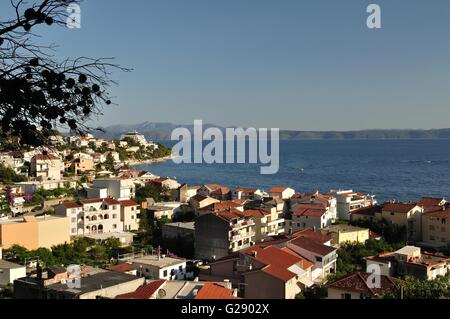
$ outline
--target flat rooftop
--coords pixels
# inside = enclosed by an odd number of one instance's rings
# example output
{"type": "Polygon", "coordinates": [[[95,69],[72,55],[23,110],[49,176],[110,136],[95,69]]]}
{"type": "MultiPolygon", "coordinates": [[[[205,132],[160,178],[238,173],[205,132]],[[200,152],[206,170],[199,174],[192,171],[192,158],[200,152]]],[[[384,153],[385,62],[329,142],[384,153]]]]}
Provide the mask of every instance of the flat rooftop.
{"type": "Polygon", "coordinates": [[[181,228],[185,229],[194,230],[195,228],[195,222],[180,222],[176,223],[168,223],[162,226],[164,227],[168,227],[181,228]]]}
{"type": "Polygon", "coordinates": [[[50,285],[47,288],[61,292],[66,292],[74,294],[83,294],[115,286],[124,283],[140,279],[139,277],[119,272],[109,271],[105,271],[90,275],[81,278],[81,288],[77,289],[73,289],[69,288],[66,284],[61,284],[61,283],[50,285]]]}
{"type": "Polygon", "coordinates": [[[40,216],[38,217],[32,216],[25,216],[21,217],[13,218],[0,219],[0,224],[18,224],[28,222],[40,222],[54,220],[58,220],[67,218],[67,217],[48,215],[44,216],[40,216]]]}
{"type": "Polygon", "coordinates": [[[324,229],[331,232],[352,232],[357,231],[370,230],[366,228],[362,228],[350,225],[342,224],[338,225],[333,225],[326,228],[324,229]]]}
{"type": "Polygon", "coordinates": [[[105,233],[89,234],[85,234],[84,237],[87,237],[93,239],[101,240],[105,240],[111,238],[116,238],[120,239],[124,238],[127,239],[132,238],[137,235],[133,234],[135,233],[123,232],[112,232],[110,233],[105,233]]]}
{"type": "Polygon", "coordinates": [[[159,257],[159,259],[157,255],[150,255],[142,257],[141,257],[129,260],[128,262],[141,264],[162,268],[178,265],[186,262],[186,260],[181,258],[165,257],[159,257]]]}
{"type": "Polygon", "coordinates": [[[25,268],[25,266],[24,266],[10,262],[3,260],[0,259],[0,269],[14,269],[25,268]]]}

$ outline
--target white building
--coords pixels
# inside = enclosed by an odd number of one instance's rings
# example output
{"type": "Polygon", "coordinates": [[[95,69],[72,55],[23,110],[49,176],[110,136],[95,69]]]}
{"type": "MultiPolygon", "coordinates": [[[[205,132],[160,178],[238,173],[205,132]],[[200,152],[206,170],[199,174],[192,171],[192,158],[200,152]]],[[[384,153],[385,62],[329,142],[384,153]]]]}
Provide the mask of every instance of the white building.
{"type": "Polygon", "coordinates": [[[128,132],[124,134],[121,136],[121,140],[130,139],[143,146],[153,146],[156,150],[158,147],[159,146],[151,141],[147,141],[144,135],[140,134],[136,131],[131,131],[133,132],[128,132]]]}
{"type": "Polygon", "coordinates": [[[61,180],[62,177],[61,172],[64,171],[64,167],[63,163],[60,158],[52,154],[39,154],[34,156],[31,160],[30,171],[31,175],[35,177],[40,180],[46,181],[47,180],[54,180],[56,181],[61,180]]]}
{"type": "Polygon", "coordinates": [[[2,249],[0,246],[0,288],[9,284],[13,284],[15,280],[21,278],[26,277],[26,267],[22,265],[17,264],[2,260],[2,249]]]}
{"type": "Polygon", "coordinates": [[[88,198],[103,198],[112,197],[121,200],[131,199],[135,194],[135,185],[132,179],[95,179],[93,182],[93,187],[87,189],[88,198]]]}
{"type": "Polygon", "coordinates": [[[359,192],[355,192],[352,190],[340,190],[338,191],[332,190],[329,195],[336,197],[337,203],[337,216],[339,219],[348,220],[350,219],[350,213],[356,210],[366,207],[372,206],[377,204],[377,202],[374,195],[367,194],[359,192]]]}
{"type": "Polygon", "coordinates": [[[121,209],[120,202],[112,198],[99,198],[95,199],[87,199],[70,202],[63,202],[60,204],[55,206],[55,214],[61,216],[70,217],[70,232],[71,236],[81,236],[91,234],[116,233],[123,231],[123,224],[121,220],[121,209]]]}
{"type": "Polygon", "coordinates": [[[142,276],[151,279],[181,280],[185,279],[186,271],[186,260],[181,258],[168,257],[168,256],[162,254],[158,255],[149,255],[131,259],[127,261],[133,268],[137,270],[138,276],[142,276]]]}

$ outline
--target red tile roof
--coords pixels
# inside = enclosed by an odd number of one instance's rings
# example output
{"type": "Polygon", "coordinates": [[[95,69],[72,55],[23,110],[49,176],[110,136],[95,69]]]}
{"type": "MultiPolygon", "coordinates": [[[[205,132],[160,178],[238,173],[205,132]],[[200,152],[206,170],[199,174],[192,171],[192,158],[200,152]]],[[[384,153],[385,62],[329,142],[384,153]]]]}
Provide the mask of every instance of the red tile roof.
{"type": "Polygon", "coordinates": [[[135,202],[136,201],[130,200],[119,200],[121,206],[129,207],[132,206],[138,206],[140,205],[135,202]]]}
{"type": "Polygon", "coordinates": [[[226,195],[230,193],[230,189],[225,187],[220,187],[216,189],[211,192],[211,194],[218,195],[226,195]]]}
{"type": "Polygon", "coordinates": [[[288,190],[288,187],[278,186],[274,186],[276,187],[272,187],[269,191],[269,193],[281,193],[285,191],[287,188],[288,190]]]}
{"type": "Polygon", "coordinates": [[[239,187],[235,189],[235,192],[252,193],[254,193],[259,190],[256,188],[245,188],[239,187]]]}
{"type": "Polygon", "coordinates": [[[297,209],[293,214],[293,216],[298,217],[304,216],[311,217],[321,217],[326,214],[327,211],[324,209],[311,209],[299,208],[301,209],[297,209]]]}
{"type": "Polygon", "coordinates": [[[109,267],[109,270],[120,272],[129,272],[134,270],[134,268],[129,264],[118,264],[120,265],[116,265],[109,267]]]}
{"type": "Polygon", "coordinates": [[[281,249],[274,246],[270,246],[263,248],[257,245],[243,251],[244,254],[251,256],[260,262],[261,262],[267,266],[260,270],[284,281],[288,281],[297,275],[289,270],[288,270],[291,266],[296,265],[302,266],[305,259],[299,256],[286,252],[281,249]]]}
{"type": "Polygon", "coordinates": [[[198,194],[195,195],[190,198],[190,200],[194,200],[195,201],[200,202],[209,198],[208,196],[205,196],[198,194]]]}
{"type": "Polygon", "coordinates": [[[450,208],[446,208],[448,209],[443,209],[436,211],[428,212],[423,215],[429,217],[446,218],[450,218],[450,208]]]}
{"type": "Polygon", "coordinates": [[[419,206],[423,206],[427,207],[432,206],[439,206],[442,201],[445,201],[445,199],[441,198],[423,197],[422,197],[418,204],[419,206]]]}
{"type": "Polygon", "coordinates": [[[65,201],[67,202],[62,202],[61,205],[62,205],[66,208],[68,209],[75,208],[80,208],[83,206],[78,203],[73,201],[65,201]]]}
{"type": "Polygon", "coordinates": [[[399,213],[401,213],[405,214],[409,212],[415,207],[418,205],[414,203],[392,203],[388,202],[383,205],[383,211],[399,213]]]}
{"type": "Polygon", "coordinates": [[[242,207],[242,205],[234,202],[232,201],[220,201],[222,202],[217,202],[209,205],[202,208],[201,211],[207,211],[216,212],[228,210],[239,207],[242,207]]]}
{"type": "Polygon", "coordinates": [[[233,291],[215,283],[209,283],[209,282],[204,284],[202,288],[199,291],[195,299],[223,299],[221,300],[228,299],[240,299],[240,298],[233,296],[233,291]]]}
{"type": "Polygon", "coordinates": [[[327,235],[323,235],[321,232],[312,230],[311,229],[308,229],[304,230],[298,231],[291,235],[292,239],[299,238],[308,238],[318,243],[325,244],[323,243],[329,242],[332,238],[331,236],[327,235]]]}
{"type": "Polygon", "coordinates": [[[309,238],[304,237],[300,237],[295,239],[291,241],[291,245],[292,244],[299,247],[322,256],[325,256],[337,250],[336,249],[336,248],[324,245],[316,241],[309,238]]]}
{"type": "Polygon", "coordinates": [[[165,284],[166,280],[157,280],[146,285],[139,287],[136,291],[129,293],[116,296],[115,299],[149,299],[158,291],[161,286],[165,284]]]}
{"type": "Polygon", "coordinates": [[[36,160],[45,161],[51,160],[50,161],[56,160],[60,160],[60,158],[52,154],[45,154],[47,155],[42,154],[38,154],[34,156],[35,161],[36,160]]]}
{"type": "Polygon", "coordinates": [[[369,282],[368,278],[371,274],[360,272],[356,272],[349,275],[325,286],[328,288],[332,288],[344,291],[349,291],[359,293],[364,293],[373,296],[382,293],[388,292],[394,289],[398,280],[395,278],[382,275],[381,278],[381,288],[373,288],[369,287],[368,282],[369,282]]]}
{"type": "Polygon", "coordinates": [[[251,210],[245,210],[243,213],[243,215],[251,217],[263,217],[271,214],[269,213],[271,212],[266,211],[262,209],[253,209],[251,210]]]}
{"type": "Polygon", "coordinates": [[[231,209],[224,211],[216,212],[212,213],[224,220],[229,221],[240,219],[245,217],[241,211],[231,208],[231,209]]]}
{"type": "Polygon", "coordinates": [[[373,205],[375,206],[370,206],[361,208],[351,212],[352,215],[366,216],[370,217],[374,217],[376,213],[381,213],[382,209],[382,207],[378,205],[373,205]]]}

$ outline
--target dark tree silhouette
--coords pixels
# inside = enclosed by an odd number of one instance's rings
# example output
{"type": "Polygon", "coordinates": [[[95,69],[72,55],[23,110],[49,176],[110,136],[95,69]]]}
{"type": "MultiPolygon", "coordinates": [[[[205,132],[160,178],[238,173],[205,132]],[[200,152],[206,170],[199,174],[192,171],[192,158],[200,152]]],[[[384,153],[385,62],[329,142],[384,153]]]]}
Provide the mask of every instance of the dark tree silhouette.
{"type": "Polygon", "coordinates": [[[107,89],[115,82],[110,79],[112,69],[129,70],[112,63],[112,59],[95,59],[84,57],[59,61],[53,56],[56,46],[37,44],[38,35],[32,32],[39,27],[65,26],[70,13],[66,10],[70,4],[79,4],[80,0],[36,0],[27,2],[23,0],[9,0],[16,15],[9,20],[0,22],[0,131],[2,139],[11,139],[23,145],[38,146],[46,145],[49,137],[55,129],[68,128],[80,135],[93,129],[86,124],[92,116],[100,115],[105,106],[112,104],[107,89]]]}

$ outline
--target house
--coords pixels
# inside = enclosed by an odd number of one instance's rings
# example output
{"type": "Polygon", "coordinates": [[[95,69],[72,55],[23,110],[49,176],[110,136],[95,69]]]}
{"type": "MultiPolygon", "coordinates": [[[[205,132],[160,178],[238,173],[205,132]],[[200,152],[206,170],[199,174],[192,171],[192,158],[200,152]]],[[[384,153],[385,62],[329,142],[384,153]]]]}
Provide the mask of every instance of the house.
{"type": "Polygon", "coordinates": [[[49,274],[49,278],[39,277],[26,277],[14,281],[14,299],[87,299],[114,298],[118,295],[132,292],[145,283],[145,278],[141,278],[121,272],[95,268],[91,268],[88,270],[82,270],[78,286],[67,285],[69,280],[74,280],[67,271],[57,274],[49,274]]]}
{"type": "Polygon", "coordinates": [[[162,238],[165,239],[174,239],[181,238],[187,240],[191,240],[194,238],[195,232],[195,222],[178,222],[174,223],[169,223],[162,225],[162,238]]]}
{"type": "Polygon", "coordinates": [[[397,279],[384,275],[380,277],[380,287],[374,288],[370,281],[371,274],[362,272],[356,272],[338,280],[326,285],[328,293],[328,299],[368,299],[375,298],[383,294],[393,292],[396,290],[398,281],[397,279]]]}
{"type": "Polygon", "coordinates": [[[332,190],[328,195],[335,197],[337,202],[337,216],[339,219],[348,220],[350,219],[350,214],[354,211],[365,207],[372,206],[377,204],[377,202],[374,195],[367,194],[359,192],[355,192],[352,190],[332,190]]]}
{"type": "Polygon", "coordinates": [[[0,288],[9,284],[13,284],[14,280],[24,277],[26,277],[26,266],[21,265],[13,263],[7,261],[2,259],[2,247],[0,247],[0,288]]]}
{"type": "Polygon", "coordinates": [[[297,294],[303,289],[313,285],[311,278],[311,272],[313,264],[305,258],[288,248],[279,248],[271,245],[264,247],[257,245],[252,247],[210,263],[207,268],[201,270],[200,275],[200,280],[218,280],[229,279],[233,286],[238,288],[240,296],[250,299],[294,299],[297,294]]]}
{"type": "Polygon", "coordinates": [[[70,164],[69,170],[73,172],[77,175],[81,175],[87,172],[90,172],[94,170],[94,161],[92,157],[89,158],[85,157],[81,157],[74,159],[70,164]]]}
{"type": "Polygon", "coordinates": [[[296,204],[295,209],[291,216],[291,220],[286,223],[286,227],[294,232],[298,230],[309,229],[321,229],[330,226],[332,223],[332,216],[326,207],[321,204],[296,204]]]}
{"type": "Polygon", "coordinates": [[[32,157],[30,165],[30,174],[39,180],[44,181],[51,180],[60,181],[62,176],[61,173],[64,169],[63,163],[60,158],[52,154],[48,153],[46,154],[39,154],[32,157]]]}
{"type": "Polygon", "coordinates": [[[127,260],[127,264],[131,265],[137,272],[140,277],[145,277],[146,279],[159,280],[159,279],[172,280],[185,279],[186,275],[186,260],[182,258],[174,257],[170,257],[163,254],[158,253],[153,255],[140,256],[127,260]]]}
{"type": "Polygon", "coordinates": [[[295,190],[291,188],[287,187],[283,187],[277,186],[276,187],[272,187],[268,192],[270,197],[271,197],[274,199],[280,199],[285,200],[289,199],[295,194],[295,190]]]}
{"type": "Polygon", "coordinates": [[[164,188],[171,190],[178,190],[181,185],[175,180],[168,178],[155,178],[157,179],[152,179],[149,183],[160,190],[164,188]]]}
{"type": "Polygon", "coordinates": [[[316,193],[312,194],[304,193],[306,194],[294,194],[290,200],[290,206],[293,207],[297,204],[313,204],[320,205],[326,208],[331,216],[333,221],[337,219],[337,201],[335,197],[328,195],[321,194],[318,190],[316,193]]]}
{"type": "Polygon", "coordinates": [[[50,248],[53,246],[70,242],[69,219],[65,217],[51,216],[45,215],[40,217],[28,216],[18,218],[0,219],[0,244],[3,248],[8,249],[15,245],[19,245],[24,247],[29,250],[34,250],[40,248],[50,248]]]}
{"type": "Polygon", "coordinates": [[[174,207],[168,206],[164,206],[158,203],[158,205],[154,204],[156,205],[147,206],[147,213],[148,211],[150,217],[154,219],[160,220],[164,217],[170,220],[172,219],[175,213],[175,211],[174,207]]]}
{"type": "Polygon", "coordinates": [[[423,197],[422,197],[418,203],[419,206],[423,206],[424,208],[435,207],[443,207],[448,203],[446,199],[444,198],[423,197]]]}
{"type": "Polygon", "coordinates": [[[325,280],[328,275],[334,273],[336,269],[337,255],[337,249],[333,247],[325,245],[314,239],[305,236],[303,237],[299,237],[292,240],[287,243],[287,247],[305,258],[309,260],[313,263],[312,274],[312,280],[316,282],[321,282],[325,280]]]}
{"type": "Polygon", "coordinates": [[[108,270],[124,273],[132,275],[137,276],[137,270],[133,268],[134,267],[130,264],[126,263],[124,264],[120,264],[112,266],[109,267],[108,270]]]}
{"type": "Polygon", "coordinates": [[[123,224],[123,231],[135,231],[139,230],[139,223],[140,219],[139,218],[140,212],[138,204],[132,200],[120,200],[120,219],[123,224]]]}
{"type": "Polygon", "coordinates": [[[379,273],[383,275],[395,277],[400,276],[412,276],[420,279],[431,280],[435,279],[439,276],[444,276],[448,274],[450,265],[450,258],[428,253],[422,253],[420,247],[410,246],[406,246],[392,253],[384,253],[369,257],[366,258],[367,272],[372,272],[374,268],[379,269],[379,273]]]}
{"type": "Polygon", "coordinates": [[[245,210],[242,215],[249,216],[255,223],[255,242],[261,242],[264,238],[273,236],[277,236],[284,233],[285,229],[284,228],[285,219],[274,209],[255,209],[251,210],[245,210]]]}
{"type": "Polygon", "coordinates": [[[231,199],[231,192],[229,188],[225,187],[219,187],[212,191],[209,195],[210,197],[223,201],[231,199]]]}
{"type": "Polygon", "coordinates": [[[215,202],[202,208],[197,210],[197,213],[201,215],[203,214],[212,213],[234,209],[238,210],[242,212],[244,211],[244,207],[241,203],[234,201],[228,200],[230,201],[223,201],[215,202]]]}
{"type": "Polygon", "coordinates": [[[184,184],[180,186],[178,190],[178,200],[183,203],[188,203],[193,196],[197,195],[197,192],[200,187],[201,186],[189,186],[186,184],[184,184]]]}
{"type": "Polygon", "coordinates": [[[255,223],[250,217],[235,209],[231,209],[226,211],[205,214],[198,217],[195,222],[195,254],[197,258],[205,260],[214,260],[229,255],[229,254],[252,246],[255,242],[255,223]]]}
{"type": "Polygon", "coordinates": [[[339,247],[343,244],[349,243],[352,244],[363,244],[370,239],[370,230],[366,228],[362,228],[344,224],[341,224],[330,226],[321,230],[322,234],[327,235],[332,237],[332,247],[339,247]]]}
{"type": "Polygon", "coordinates": [[[82,199],[78,201],[70,201],[62,202],[54,207],[55,215],[69,218],[70,223],[67,227],[71,236],[81,236],[91,234],[99,234],[120,232],[123,228],[123,223],[121,220],[121,206],[120,202],[112,198],[96,198],[94,199],[82,199]]]}
{"type": "Polygon", "coordinates": [[[360,220],[368,220],[373,221],[377,218],[376,217],[380,215],[382,210],[382,206],[378,205],[372,205],[374,206],[369,206],[358,209],[355,210],[350,213],[349,212],[350,221],[352,222],[360,220]]]}
{"type": "Polygon", "coordinates": [[[256,188],[247,188],[237,187],[232,193],[232,199],[254,200],[262,200],[263,198],[263,194],[261,190],[256,188]]]}
{"type": "Polygon", "coordinates": [[[435,209],[429,209],[424,213],[422,215],[422,241],[420,242],[421,246],[437,249],[446,247],[450,241],[450,208],[443,207],[439,207],[435,209]]]}
{"type": "Polygon", "coordinates": [[[136,187],[132,179],[108,178],[104,179],[94,179],[92,188],[87,188],[87,192],[88,198],[104,198],[111,197],[115,198],[119,200],[128,200],[135,196],[136,187]]]}
{"type": "Polygon", "coordinates": [[[21,174],[24,166],[25,162],[22,155],[16,152],[2,152],[4,153],[0,153],[0,163],[7,167],[8,167],[14,170],[17,174],[21,174]]]}
{"type": "Polygon", "coordinates": [[[220,202],[220,201],[211,197],[205,196],[198,194],[189,199],[189,204],[192,209],[196,212],[197,212],[205,207],[214,203],[216,203],[220,202]]]}
{"type": "Polygon", "coordinates": [[[383,205],[381,213],[376,217],[379,219],[384,219],[394,224],[405,227],[407,232],[407,239],[410,241],[420,241],[422,237],[422,213],[424,212],[424,208],[414,203],[388,202],[383,205]]]}

